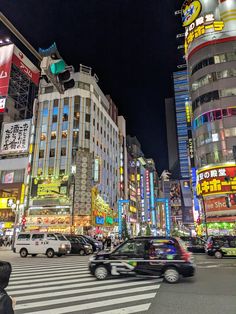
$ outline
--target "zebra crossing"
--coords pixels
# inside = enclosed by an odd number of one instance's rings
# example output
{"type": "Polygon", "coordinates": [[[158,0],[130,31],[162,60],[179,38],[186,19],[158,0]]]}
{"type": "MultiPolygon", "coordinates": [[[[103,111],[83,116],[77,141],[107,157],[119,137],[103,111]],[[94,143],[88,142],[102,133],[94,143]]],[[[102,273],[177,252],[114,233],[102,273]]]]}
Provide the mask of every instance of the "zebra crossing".
{"type": "Polygon", "coordinates": [[[133,277],[122,277],[118,278],[114,277],[104,281],[98,281],[88,272],[88,257],[71,256],[69,257],[48,259],[43,257],[20,259],[12,263],[13,270],[9,286],[7,290],[10,296],[16,298],[16,305],[15,314],[81,314],[119,314],[142,313],[147,313],[148,310],[160,287],[162,279],[144,279],[133,277]]]}

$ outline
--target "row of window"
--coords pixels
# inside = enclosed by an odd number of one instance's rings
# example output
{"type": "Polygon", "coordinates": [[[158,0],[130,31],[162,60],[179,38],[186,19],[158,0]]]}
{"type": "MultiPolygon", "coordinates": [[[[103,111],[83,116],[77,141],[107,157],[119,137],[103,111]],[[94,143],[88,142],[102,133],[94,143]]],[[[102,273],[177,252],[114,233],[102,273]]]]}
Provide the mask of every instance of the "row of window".
{"type": "MultiPolygon", "coordinates": [[[[74,88],[78,88],[83,89],[89,91],[90,91],[90,84],[82,82],[77,81],[76,83],[75,81],[75,84],[74,88]]],[[[43,87],[41,90],[41,94],[45,94],[55,92],[58,90],[53,86],[46,86],[48,87],[43,87]]]]}
{"type": "Polygon", "coordinates": [[[201,126],[206,123],[212,122],[218,120],[220,120],[225,117],[235,116],[236,114],[236,107],[230,107],[228,108],[222,109],[218,109],[207,112],[194,119],[193,124],[193,129],[195,129],[201,126]]]}
{"type": "Polygon", "coordinates": [[[197,158],[197,167],[202,167],[211,164],[217,163],[226,162],[234,160],[232,152],[232,150],[224,150],[220,151],[216,150],[215,151],[205,154],[204,155],[197,158]]]}
{"type": "Polygon", "coordinates": [[[236,77],[236,69],[227,69],[225,70],[211,73],[207,74],[199,79],[193,83],[191,87],[192,91],[195,91],[200,88],[207,85],[220,79],[234,77],[236,77]]]}
{"type": "Polygon", "coordinates": [[[195,140],[195,146],[198,148],[203,145],[208,144],[213,142],[217,142],[220,140],[224,140],[224,138],[231,137],[236,137],[236,127],[232,127],[234,128],[223,129],[218,133],[214,131],[211,132],[211,131],[204,134],[199,135],[195,140]]]}
{"type": "Polygon", "coordinates": [[[199,70],[210,65],[215,64],[223,63],[225,62],[236,61],[236,52],[227,52],[229,53],[225,53],[221,54],[211,57],[205,59],[201,61],[192,68],[192,75],[198,71],[199,70]]]}
{"type": "Polygon", "coordinates": [[[225,97],[229,97],[236,96],[236,88],[230,88],[226,89],[217,91],[219,90],[217,90],[206,93],[198,97],[192,102],[192,107],[194,112],[199,106],[200,106],[205,103],[212,102],[210,101],[218,100],[221,98],[225,97]]]}

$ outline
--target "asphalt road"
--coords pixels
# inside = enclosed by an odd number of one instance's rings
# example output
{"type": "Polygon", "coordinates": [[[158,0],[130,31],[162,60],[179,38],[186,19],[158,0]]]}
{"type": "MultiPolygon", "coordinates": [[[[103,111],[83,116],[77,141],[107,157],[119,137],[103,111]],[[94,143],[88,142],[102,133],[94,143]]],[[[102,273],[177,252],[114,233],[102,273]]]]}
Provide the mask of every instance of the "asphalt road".
{"type": "Polygon", "coordinates": [[[50,313],[55,314],[61,313],[74,314],[98,314],[102,313],[113,314],[144,313],[149,314],[236,314],[236,259],[226,259],[218,260],[202,255],[195,255],[195,261],[197,265],[196,277],[183,279],[178,284],[172,285],[160,281],[152,281],[148,280],[140,281],[124,279],[109,280],[102,283],[91,278],[87,270],[87,257],[74,256],[70,257],[49,259],[41,257],[23,259],[7,250],[0,248],[0,260],[7,260],[11,262],[14,270],[9,289],[9,293],[16,297],[17,303],[16,314],[50,313]]]}

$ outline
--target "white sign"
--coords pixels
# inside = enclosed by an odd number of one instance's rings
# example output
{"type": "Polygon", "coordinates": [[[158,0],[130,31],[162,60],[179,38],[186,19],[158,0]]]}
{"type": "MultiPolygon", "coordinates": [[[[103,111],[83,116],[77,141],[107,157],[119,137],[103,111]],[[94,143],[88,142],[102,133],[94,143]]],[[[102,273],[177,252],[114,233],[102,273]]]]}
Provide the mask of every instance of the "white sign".
{"type": "Polygon", "coordinates": [[[0,151],[1,154],[12,153],[20,153],[27,152],[28,150],[29,143],[30,127],[31,121],[29,120],[21,120],[23,121],[18,121],[11,123],[4,123],[2,129],[2,138],[1,142],[0,151]]]}

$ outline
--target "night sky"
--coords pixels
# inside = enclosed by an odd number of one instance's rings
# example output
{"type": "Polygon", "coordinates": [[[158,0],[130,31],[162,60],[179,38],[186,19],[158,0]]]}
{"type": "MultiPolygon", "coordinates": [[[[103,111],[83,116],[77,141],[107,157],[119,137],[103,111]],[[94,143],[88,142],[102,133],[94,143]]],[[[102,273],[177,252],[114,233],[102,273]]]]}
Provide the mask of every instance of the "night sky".
{"type": "Polygon", "coordinates": [[[119,109],[119,114],[123,114],[127,122],[127,132],[131,135],[136,135],[140,142],[145,156],[154,158],[159,172],[168,168],[164,104],[164,98],[173,96],[172,72],[176,71],[177,59],[177,45],[176,36],[179,20],[173,13],[180,8],[182,1],[169,0],[32,0],[1,0],[0,8],[3,13],[36,49],[40,47],[47,48],[55,41],[60,53],[67,63],[73,65],[77,71],[80,63],[92,67],[99,78],[99,85],[105,94],[110,94],[119,109]]]}

